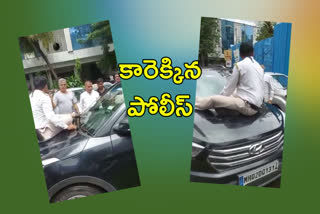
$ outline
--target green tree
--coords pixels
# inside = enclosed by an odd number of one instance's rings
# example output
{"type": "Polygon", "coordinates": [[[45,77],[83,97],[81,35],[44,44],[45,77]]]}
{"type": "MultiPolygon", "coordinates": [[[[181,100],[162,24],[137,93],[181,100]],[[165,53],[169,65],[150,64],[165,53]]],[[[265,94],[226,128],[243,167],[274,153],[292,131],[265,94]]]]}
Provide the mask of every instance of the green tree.
{"type": "Polygon", "coordinates": [[[70,88],[77,87],[83,87],[83,82],[82,82],[80,77],[80,73],[82,70],[82,68],[81,63],[79,59],[76,59],[75,62],[75,67],[74,74],[66,78],[67,83],[68,87],[72,87],[70,88]]]}
{"type": "Polygon", "coordinates": [[[57,75],[48,59],[46,55],[43,51],[40,46],[40,42],[41,42],[43,47],[47,50],[49,50],[49,46],[53,41],[53,33],[51,32],[45,32],[47,33],[42,33],[28,36],[24,36],[19,38],[19,42],[21,50],[24,53],[39,53],[46,63],[48,67],[57,82],[58,78],[57,75]]]}
{"type": "Polygon", "coordinates": [[[272,37],[274,32],[274,27],[276,24],[276,22],[264,21],[260,27],[259,27],[256,40],[259,41],[260,41],[267,38],[272,37]]]}
{"type": "Polygon", "coordinates": [[[208,57],[209,52],[210,53],[217,54],[216,51],[216,47],[219,43],[220,36],[219,21],[217,18],[210,18],[202,17],[201,22],[200,38],[199,53],[201,66],[205,66],[205,61],[208,57]]]}
{"type": "Polygon", "coordinates": [[[103,75],[110,75],[112,74],[112,70],[117,68],[116,56],[114,50],[110,51],[110,49],[109,45],[113,43],[110,25],[109,21],[103,21],[92,24],[91,25],[92,31],[88,36],[86,40],[80,40],[78,41],[84,43],[92,41],[97,42],[103,47],[103,55],[101,59],[97,62],[97,64],[101,71],[103,75]]]}

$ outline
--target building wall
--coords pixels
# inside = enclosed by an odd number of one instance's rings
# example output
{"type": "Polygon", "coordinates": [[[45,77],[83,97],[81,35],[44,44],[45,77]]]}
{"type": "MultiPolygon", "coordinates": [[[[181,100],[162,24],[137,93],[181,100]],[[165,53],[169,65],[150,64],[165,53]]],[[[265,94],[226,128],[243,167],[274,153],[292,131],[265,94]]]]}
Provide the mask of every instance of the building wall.
{"type": "MultiPolygon", "coordinates": [[[[40,42],[40,46],[42,50],[47,56],[50,63],[54,69],[57,69],[57,73],[63,72],[65,70],[64,67],[74,66],[76,59],[79,59],[81,63],[86,63],[95,62],[99,60],[103,54],[103,50],[98,41],[81,42],[80,40],[84,41],[92,30],[90,24],[80,26],[62,29],[53,31],[53,42],[49,46],[49,50],[43,47],[42,41],[40,42]],[[54,44],[59,44],[59,49],[57,50],[54,49],[54,44]]],[[[26,74],[31,73],[37,72],[44,71],[48,69],[46,64],[42,57],[38,54],[30,53],[32,54],[24,54],[23,59],[23,63],[24,69],[26,74]]],[[[111,51],[115,50],[113,44],[109,44],[109,50],[111,51]]]]}
{"type": "Polygon", "coordinates": [[[230,48],[230,46],[234,44],[235,33],[234,28],[234,22],[233,22],[226,20],[220,20],[221,24],[221,30],[222,46],[222,50],[226,50],[230,48]]]}
{"type": "Polygon", "coordinates": [[[223,58],[224,56],[223,51],[229,49],[231,45],[235,45],[240,43],[247,39],[248,42],[248,39],[253,42],[253,45],[256,41],[257,31],[257,27],[253,25],[249,25],[248,23],[241,23],[235,22],[228,20],[223,19],[219,19],[220,35],[220,40],[219,45],[215,46],[216,51],[216,55],[212,53],[208,55],[210,56],[208,57],[216,57],[223,58]]]}
{"type": "Polygon", "coordinates": [[[234,23],[234,30],[235,28],[234,33],[234,44],[237,44],[241,42],[242,33],[241,28],[242,25],[239,23],[234,23]]]}
{"type": "Polygon", "coordinates": [[[53,41],[49,46],[49,50],[46,50],[43,46],[41,42],[40,45],[43,51],[47,54],[62,52],[67,50],[66,40],[64,32],[64,30],[62,29],[60,30],[53,31],[53,41]],[[60,46],[58,50],[54,50],[53,46],[54,46],[55,42],[56,43],[60,46]]]}
{"type": "MultiPolygon", "coordinates": [[[[88,67],[90,72],[92,72],[92,78],[95,78],[97,73],[97,69],[90,70],[92,66],[96,67],[96,62],[101,59],[104,50],[98,41],[82,42],[78,40],[85,40],[90,32],[92,32],[91,25],[82,25],[82,26],[67,28],[53,31],[53,42],[49,45],[49,49],[45,49],[41,41],[40,46],[42,50],[46,55],[50,63],[55,70],[55,73],[60,77],[66,77],[72,75],[74,71],[75,61],[79,59],[84,68],[88,67]],[[60,47],[55,51],[54,46],[57,43],[60,47]]],[[[51,72],[48,72],[48,67],[44,60],[39,53],[32,53],[30,54],[22,54],[24,70],[26,75],[27,84],[29,89],[33,89],[33,80],[35,73],[41,72],[45,73],[51,86],[53,85],[52,76],[51,72]]],[[[109,50],[114,52],[114,48],[113,44],[109,44],[109,50]]],[[[91,78],[90,76],[86,78],[91,78]]]]}

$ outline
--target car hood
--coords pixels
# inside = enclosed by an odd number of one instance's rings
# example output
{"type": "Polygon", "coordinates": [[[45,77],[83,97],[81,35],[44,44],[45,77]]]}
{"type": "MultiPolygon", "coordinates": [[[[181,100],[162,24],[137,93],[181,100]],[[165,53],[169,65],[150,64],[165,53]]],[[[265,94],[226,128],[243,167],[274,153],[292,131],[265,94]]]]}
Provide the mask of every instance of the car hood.
{"type": "Polygon", "coordinates": [[[43,160],[51,158],[56,158],[60,160],[79,154],[84,148],[89,138],[88,136],[79,131],[70,131],[64,130],[51,139],[39,143],[41,158],[43,160]]]}
{"type": "Polygon", "coordinates": [[[283,126],[283,120],[280,111],[276,108],[270,105],[264,105],[256,115],[252,116],[245,116],[241,115],[233,116],[220,116],[213,110],[200,111],[196,110],[194,120],[194,126],[193,141],[202,145],[206,146],[214,144],[217,146],[228,146],[233,144],[236,142],[242,142],[245,140],[252,139],[272,131],[281,129],[283,126]]]}

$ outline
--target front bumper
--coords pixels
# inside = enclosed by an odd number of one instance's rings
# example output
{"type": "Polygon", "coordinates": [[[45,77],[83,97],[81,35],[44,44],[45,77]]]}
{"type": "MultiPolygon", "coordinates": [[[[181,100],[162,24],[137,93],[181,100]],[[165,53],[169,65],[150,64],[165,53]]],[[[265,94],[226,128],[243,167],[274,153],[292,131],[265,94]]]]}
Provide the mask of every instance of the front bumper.
{"type": "Polygon", "coordinates": [[[275,153],[261,160],[239,167],[219,172],[212,172],[212,173],[196,171],[197,170],[191,170],[191,174],[190,179],[191,182],[212,183],[223,184],[228,184],[239,185],[239,179],[238,175],[244,173],[262,166],[267,164],[275,160],[279,160],[279,170],[257,180],[247,185],[248,186],[265,186],[275,180],[281,177],[282,159],[282,155],[283,147],[275,153]]]}

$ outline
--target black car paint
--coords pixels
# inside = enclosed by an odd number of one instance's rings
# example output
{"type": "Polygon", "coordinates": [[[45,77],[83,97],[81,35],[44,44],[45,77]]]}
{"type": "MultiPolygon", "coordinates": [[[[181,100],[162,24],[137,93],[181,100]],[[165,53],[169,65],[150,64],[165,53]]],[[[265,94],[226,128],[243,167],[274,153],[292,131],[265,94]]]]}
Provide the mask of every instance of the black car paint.
{"type": "Polygon", "coordinates": [[[250,117],[241,115],[235,116],[219,116],[216,112],[208,110],[206,111],[196,111],[194,118],[194,132],[193,136],[194,142],[198,143],[202,145],[208,145],[209,143],[209,148],[226,147],[232,143],[233,147],[235,142],[240,143],[244,141],[248,141],[248,139],[255,138],[271,131],[278,130],[282,128],[282,123],[281,114],[275,108],[272,112],[270,109],[271,105],[264,105],[259,111],[256,115],[250,117]]]}
{"type": "MultiPolygon", "coordinates": [[[[233,184],[238,185],[238,176],[243,173],[258,168],[275,160],[279,161],[280,170],[259,179],[249,184],[249,186],[264,186],[281,176],[282,156],[283,147],[274,153],[257,160],[251,162],[247,164],[226,169],[220,169],[213,166],[208,162],[209,151],[213,149],[227,149],[236,146],[248,145],[251,141],[255,142],[262,139],[266,136],[284,129],[284,119],[279,109],[269,104],[264,104],[256,115],[248,117],[249,116],[236,115],[238,116],[219,115],[216,111],[212,110],[200,111],[196,110],[194,116],[194,123],[193,142],[204,147],[203,151],[195,157],[192,157],[190,179],[193,182],[200,182],[226,184],[233,184]]],[[[225,73],[220,72],[221,76],[225,73]]]]}
{"type": "Polygon", "coordinates": [[[249,184],[248,186],[263,186],[268,184],[281,176],[282,160],[282,155],[283,149],[281,148],[280,150],[273,154],[262,159],[240,167],[234,168],[230,170],[220,171],[220,172],[212,169],[207,166],[208,168],[199,172],[200,168],[204,169],[202,165],[204,160],[199,160],[193,159],[191,167],[191,175],[190,180],[193,182],[225,184],[229,184],[238,185],[238,175],[242,173],[259,167],[269,163],[275,160],[279,160],[279,168],[281,169],[269,175],[249,184]]]}
{"type": "Polygon", "coordinates": [[[259,160],[241,166],[223,170],[212,167],[207,160],[209,150],[217,148],[229,148],[230,146],[246,144],[250,143],[250,141],[256,141],[273,132],[276,132],[284,129],[284,118],[277,108],[266,103],[261,110],[254,117],[246,117],[241,115],[237,116],[220,116],[211,111],[195,111],[194,132],[194,137],[193,141],[205,147],[201,154],[194,158],[192,158],[191,169],[191,175],[190,180],[193,182],[200,182],[238,185],[238,175],[262,166],[275,160],[279,161],[280,170],[249,184],[249,186],[264,186],[281,176],[282,156],[283,147],[282,147],[276,152],[259,160]],[[205,131],[202,131],[204,126],[203,121],[205,120],[210,123],[209,127],[204,127],[210,131],[209,136],[207,136],[205,131]],[[224,136],[231,141],[221,141],[219,137],[224,136]],[[267,119],[269,126],[262,127],[267,119]],[[217,133],[219,134],[217,138],[211,133],[217,133]],[[237,130],[241,130],[241,132],[237,132],[237,130]],[[234,135],[235,131],[238,135],[234,135]],[[263,128],[263,131],[259,130],[263,128]]]}
{"type": "Polygon", "coordinates": [[[39,143],[42,160],[53,158],[57,158],[60,160],[43,167],[48,191],[50,199],[57,193],[67,186],[87,183],[98,187],[107,192],[126,188],[139,186],[140,182],[130,134],[128,135],[119,135],[112,129],[126,117],[125,106],[123,103],[122,106],[109,118],[104,121],[104,123],[96,133],[95,136],[90,136],[80,130],[74,131],[63,131],[49,141],[39,143]]]}

